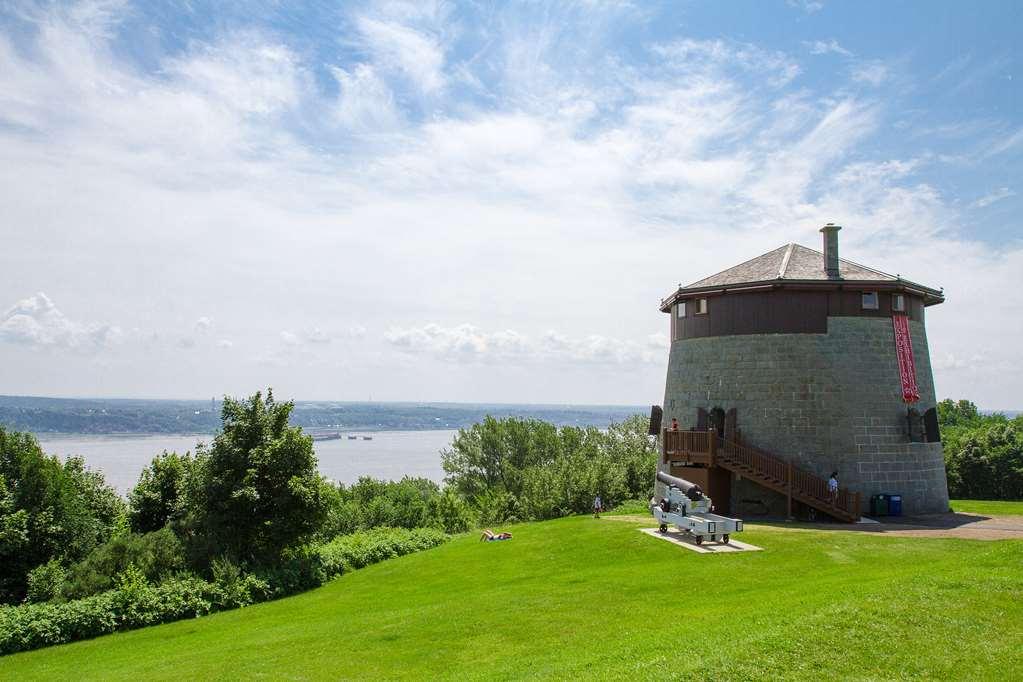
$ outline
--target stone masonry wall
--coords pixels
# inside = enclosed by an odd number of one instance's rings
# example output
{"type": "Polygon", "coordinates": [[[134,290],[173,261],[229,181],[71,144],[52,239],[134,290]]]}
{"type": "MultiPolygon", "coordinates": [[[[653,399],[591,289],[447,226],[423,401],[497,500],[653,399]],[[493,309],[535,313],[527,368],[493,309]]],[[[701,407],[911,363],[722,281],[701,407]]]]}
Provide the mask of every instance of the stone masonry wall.
{"type": "MultiPolygon", "coordinates": [[[[902,494],[904,514],[939,512],[948,510],[947,485],[941,443],[909,443],[906,419],[890,318],[830,317],[827,334],[772,334],[711,337],[673,342],[670,353],[664,405],[665,423],[675,416],[683,428],[695,427],[697,409],[737,408],[738,428],[749,443],[797,463],[825,477],[837,469],[842,485],[861,493],[865,505],[875,493],[902,494]]],[[[936,401],[925,330],[922,322],[910,322],[920,401],[917,407],[921,412],[935,406],[936,401]]],[[[776,509],[778,497],[758,487],[771,510],[776,509]]],[[[753,491],[745,487],[732,492],[746,498],[753,491]]]]}

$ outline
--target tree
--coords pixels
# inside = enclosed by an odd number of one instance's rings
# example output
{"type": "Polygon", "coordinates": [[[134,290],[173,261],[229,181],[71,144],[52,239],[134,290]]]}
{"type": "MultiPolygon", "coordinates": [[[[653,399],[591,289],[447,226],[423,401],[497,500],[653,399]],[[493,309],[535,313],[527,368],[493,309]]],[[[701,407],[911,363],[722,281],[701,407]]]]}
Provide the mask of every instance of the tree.
{"type": "Polygon", "coordinates": [[[87,470],[81,458],[70,458],[65,462],[45,455],[31,434],[6,431],[0,426],[0,602],[20,602],[26,595],[29,573],[35,568],[56,559],[66,564],[78,561],[93,549],[126,529],[124,504],[114,490],[106,485],[101,474],[87,470]]]}
{"type": "Polygon", "coordinates": [[[209,447],[199,450],[186,486],[186,539],[191,548],[193,561],[206,568],[215,557],[224,556],[236,561],[267,565],[277,562],[285,549],[302,543],[319,529],[325,518],[327,505],[311,439],[298,428],[289,426],[288,421],[294,406],[292,402],[277,403],[269,389],[265,401],[259,392],[244,401],[225,398],[222,411],[222,431],[209,447]]]}
{"type": "Polygon", "coordinates": [[[182,511],[181,507],[185,482],[192,469],[193,459],[190,453],[181,454],[165,452],[157,456],[142,472],[138,482],[129,494],[129,521],[132,531],[136,533],[147,533],[161,529],[170,522],[178,519],[182,511]]]}

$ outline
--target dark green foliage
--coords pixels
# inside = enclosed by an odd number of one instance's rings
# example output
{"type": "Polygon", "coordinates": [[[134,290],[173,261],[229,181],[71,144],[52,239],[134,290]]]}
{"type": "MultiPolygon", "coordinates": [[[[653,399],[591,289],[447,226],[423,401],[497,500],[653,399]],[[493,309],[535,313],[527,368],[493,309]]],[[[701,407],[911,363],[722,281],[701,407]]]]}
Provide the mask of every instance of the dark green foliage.
{"type": "Polygon", "coordinates": [[[32,435],[7,431],[0,426],[0,601],[8,603],[21,601],[27,594],[29,571],[54,559],[69,562],[77,561],[125,527],[124,504],[113,489],[106,486],[100,473],[88,471],[80,458],[70,458],[63,464],[58,458],[45,456],[32,435]]]}
{"type": "Polygon", "coordinates": [[[1011,500],[1023,499],[1023,415],[1011,420],[1001,414],[983,415],[972,402],[964,400],[956,401],[945,399],[938,404],[939,420],[943,444],[950,497],[962,499],[1011,500]]]}
{"type": "Polygon", "coordinates": [[[434,547],[444,543],[449,538],[441,531],[429,528],[403,529],[378,528],[341,537],[318,548],[317,553],[324,571],[328,578],[336,577],[346,572],[392,558],[434,547]]]}
{"type": "Polygon", "coordinates": [[[358,528],[365,529],[378,527],[414,528],[435,525],[431,513],[430,505],[432,500],[440,495],[439,485],[427,479],[406,477],[399,481],[384,481],[362,476],[358,482],[349,487],[339,486],[340,496],[343,504],[354,513],[358,528]]]}
{"type": "Polygon", "coordinates": [[[244,402],[225,398],[222,415],[223,429],[209,448],[198,453],[186,486],[186,510],[185,529],[193,560],[198,567],[208,566],[213,557],[223,556],[255,565],[272,565],[288,547],[301,544],[321,527],[326,514],[322,480],[317,471],[311,438],[302,434],[301,429],[287,425],[293,404],[288,402],[278,404],[269,390],[265,401],[259,392],[244,402]]]}
{"type": "Polygon", "coordinates": [[[129,494],[129,521],[132,531],[136,533],[146,533],[161,529],[170,522],[178,520],[182,512],[183,494],[186,478],[191,472],[193,460],[190,454],[181,455],[166,452],[157,456],[142,472],[138,482],[129,494]]]}
{"type": "Polygon", "coordinates": [[[57,559],[51,559],[50,561],[37,567],[30,572],[27,580],[28,584],[26,602],[39,603],[59,598],[65,583],[66,571],[62,563],[57,559]]]}
{"type": "Polygon", "coordinates": [[[646,435],[646,420],[638,415],[603,432],[594,428],[560,427],[534,420],[488,418],[470,429],[460,430],[450,449],[441,454],[448,484],[471,503],[481,523],[492,524],[509,521],[545,519],[590,511],[595,496],[599,494],[607,507],[625,499],[649,497],[652,491],[656,461],[656,450],[646,435]]]}
{"type": "Polygon", "coordinates": [[[246,577],[241,584],[226,586],[192,577],[171,579],[156,586],[148,585],[138,572],[129,572],[122,575],[117,588],[97,595],[65,603],[28,604],[17,607],[0,607],[0,655],[88,638],[121,630],[125,630],[207,614],[216,611],[244,606],[265,598],[266,585],[253,576],[246,577]]]}
{"type": "Polygon", "coordinates": [[[430,512],[431,524],[442,529],[447,533],[453,534],[468,531],[473,525],[475,521],[472,511],[467,503],[448,488],[442,493],[430,498],[430,512]]]}
{"type": "Polygon", "coordinates": [[[341,538],[322,546],[289,549],[276,567],[257,576],[244,574],[236,563],[220,558],[213,561],[214,580],[208,581],[193,577],[171,577],[156,585],[150,584],[141,570],[131,565],[116,577],[114,590],[64,603],[25,604],[17,607],[0,607],[0,655],[93,637],[103,634],[198,616],[217,611],[235,608],[317,586],[348,571],[391,558],[434,547],[446,541],[448,537],[440,531],[429,529],[376,529],[341,538]]]}
{"type": "Polygon", "coordinates": [[[146,534],[128,534],[119,536],[96,548],[84,559],[70,568],[67,572],[61,595],[68,599],[76,599],[112,589],[115,577],[133,567],[147,580],[154,583],[184,568],[184,549],[182,543],[168,527],[146,534]]]}

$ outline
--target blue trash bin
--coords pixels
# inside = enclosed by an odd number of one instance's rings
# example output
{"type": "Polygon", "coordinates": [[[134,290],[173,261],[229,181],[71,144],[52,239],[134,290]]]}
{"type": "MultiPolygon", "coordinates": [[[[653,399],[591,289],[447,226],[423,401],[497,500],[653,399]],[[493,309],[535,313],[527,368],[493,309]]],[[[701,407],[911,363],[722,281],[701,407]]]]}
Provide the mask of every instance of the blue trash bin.
{"type": "Polygon", "coordinates": [[[902,509],[902,502],[901,495],[888,495],[888,515],[893,516],[900,516],[902,509]]]}

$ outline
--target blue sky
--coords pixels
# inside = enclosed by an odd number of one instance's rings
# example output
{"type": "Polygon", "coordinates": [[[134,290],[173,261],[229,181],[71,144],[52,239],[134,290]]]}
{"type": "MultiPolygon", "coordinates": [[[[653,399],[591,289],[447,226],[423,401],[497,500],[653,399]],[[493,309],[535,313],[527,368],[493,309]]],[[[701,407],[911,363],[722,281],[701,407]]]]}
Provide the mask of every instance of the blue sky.
{"type": "Polygon", "coordinates": [[[660,4],[592,1],[573,3],[256,3],[7,3],[0,11],[0,141],[3,250],[0,254],[0,393],[180,397],[248,392],[266,384],[297,398],[653,403],[663,394],[668,326],[656,303],[672,289],[793,240],[817,248],[821,223],[840,222],[844,257],[946,289],[949,302],[929,311],[928,329],[938,392],[995,408],[1019,408],[1016,389],[1023,377],[1015,356],[1023,326],[1020,171],[1023,156],[1018,3],[684,2],[660,4]]]}

